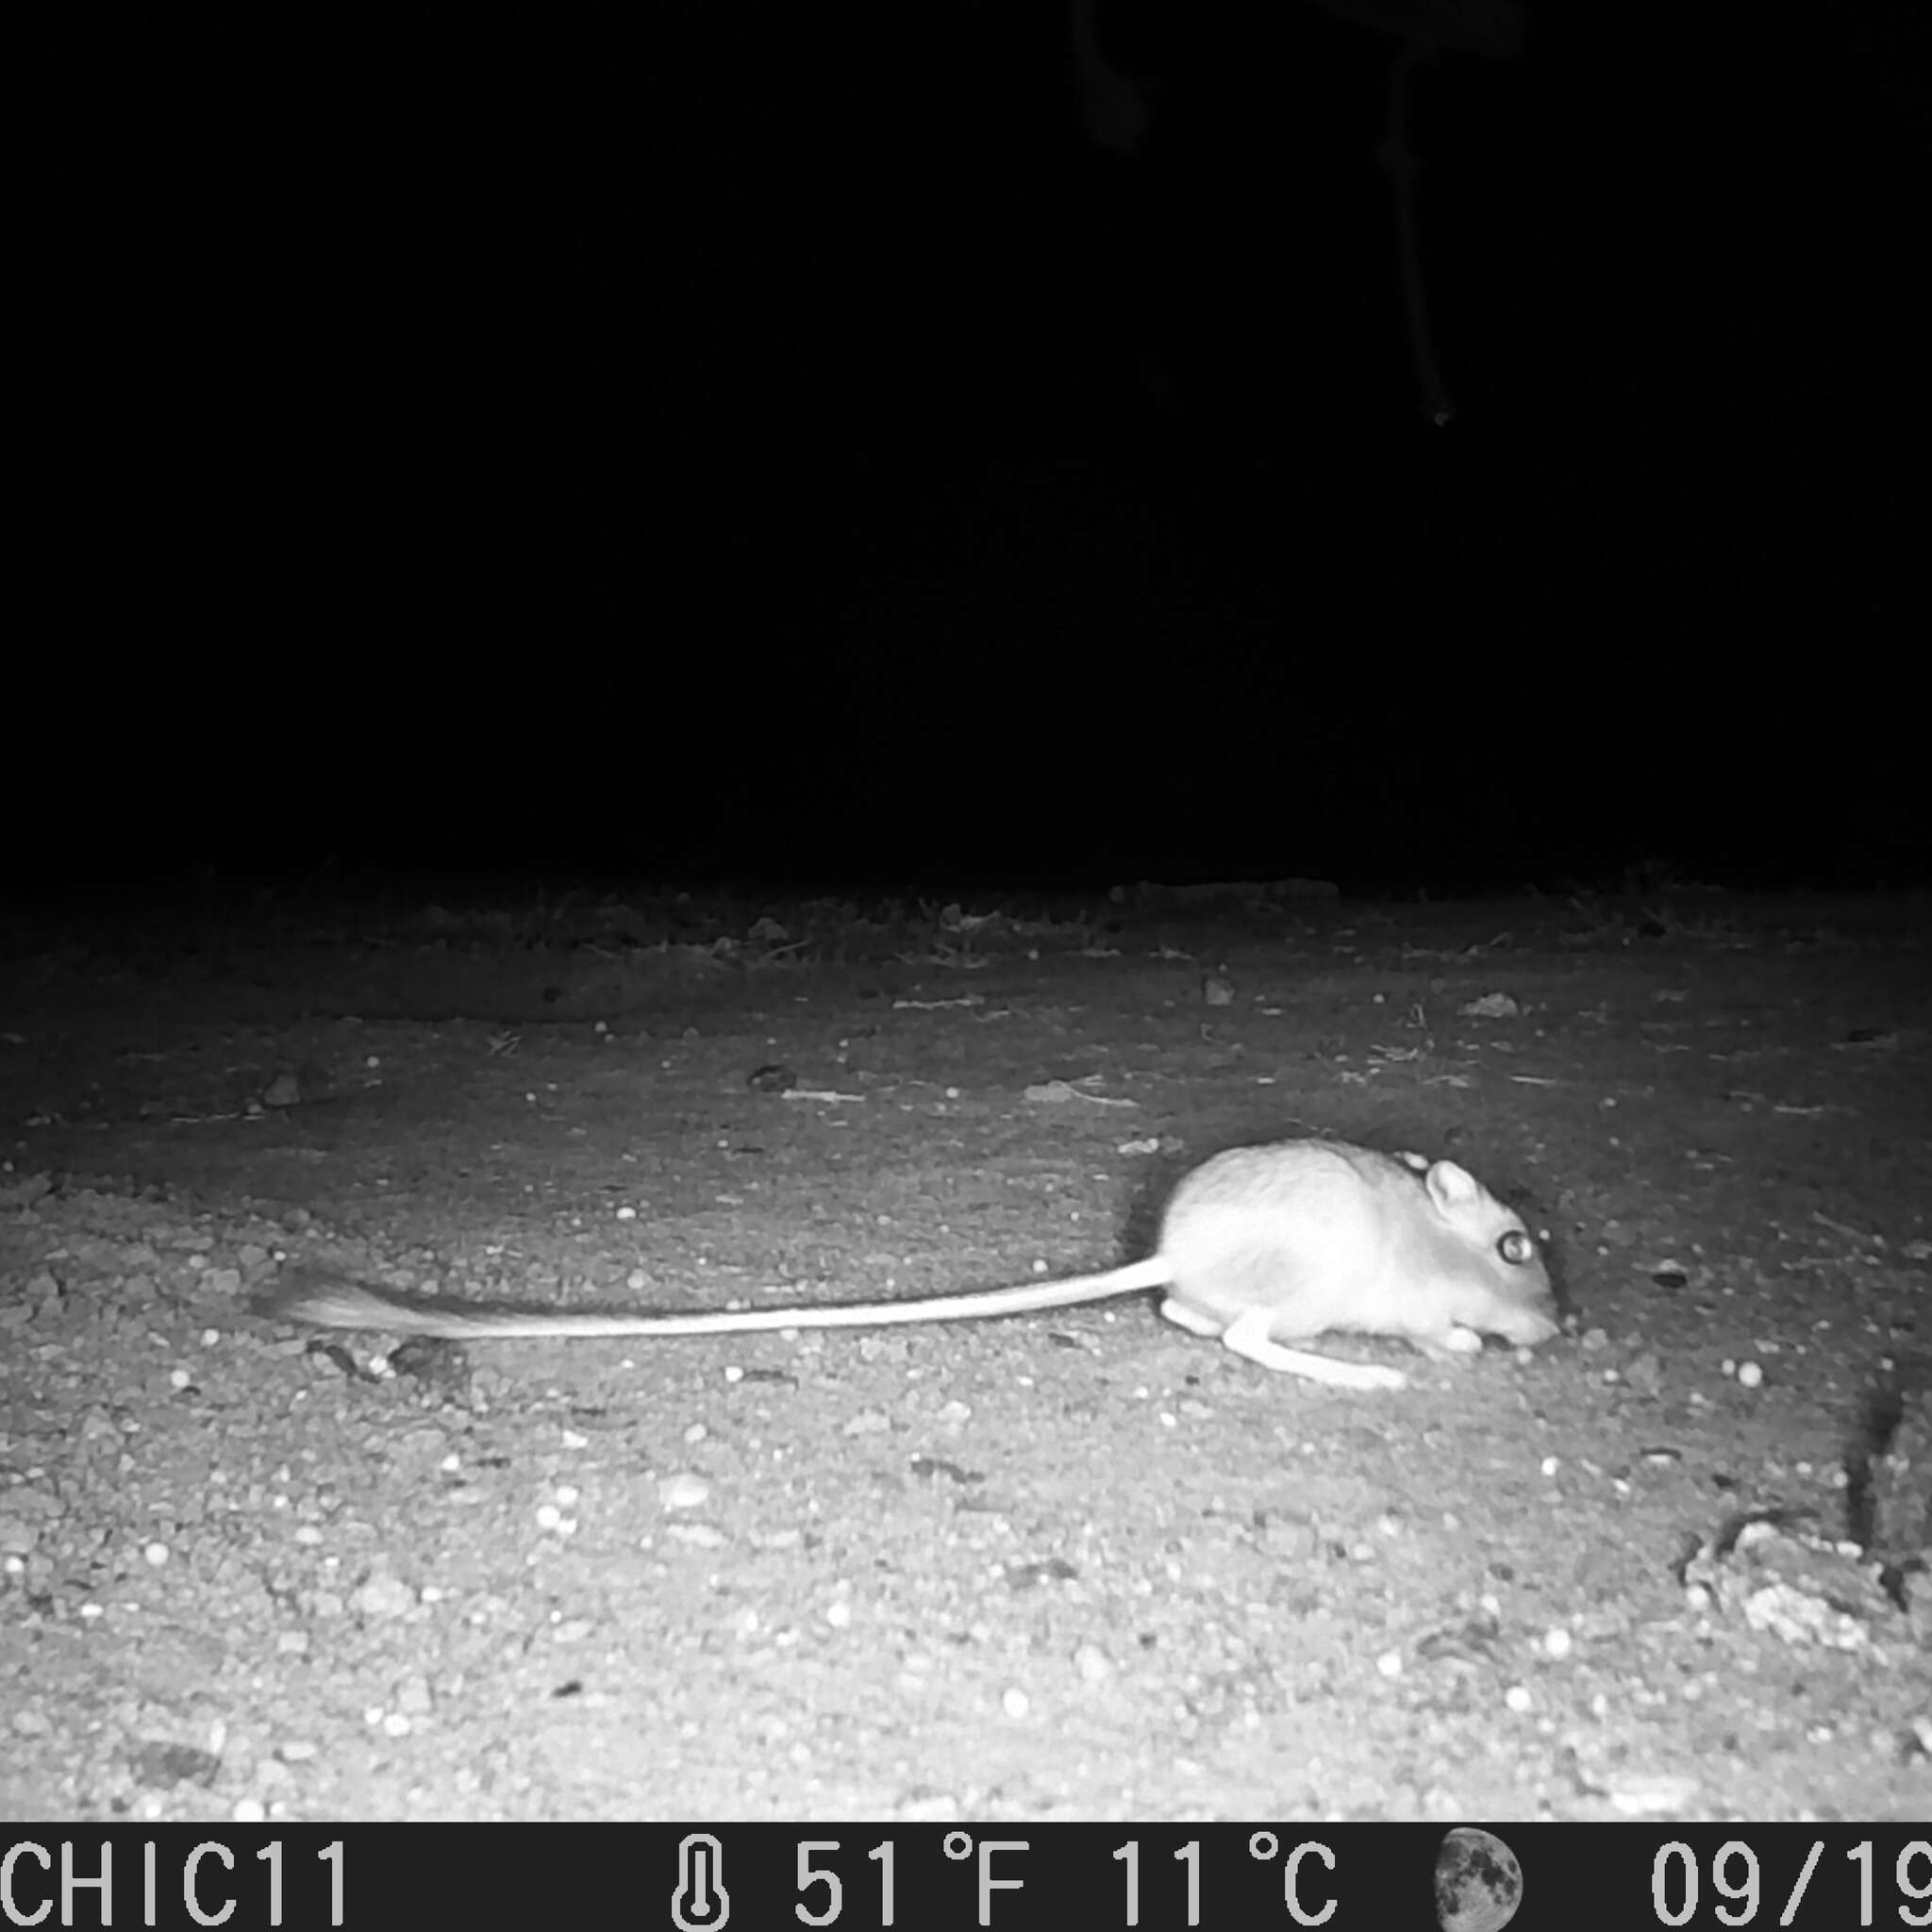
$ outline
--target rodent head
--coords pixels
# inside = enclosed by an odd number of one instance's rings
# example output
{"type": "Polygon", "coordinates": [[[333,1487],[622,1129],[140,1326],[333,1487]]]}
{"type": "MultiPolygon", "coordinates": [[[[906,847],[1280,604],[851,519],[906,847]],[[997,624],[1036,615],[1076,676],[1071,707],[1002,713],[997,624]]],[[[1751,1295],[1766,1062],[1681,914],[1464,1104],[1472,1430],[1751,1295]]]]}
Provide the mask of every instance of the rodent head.
{"type": "Polygon", "coordinates": [[[1437,1161],[1422,1178],[1438,1213],[1462,1242],[1470,1263],[1455,1271],[1457,1292],[1454,1317],[1468,1327],[1501,1337],[1520,1347],[1534,1347],[1560,1332],[1556,1299],[1541,1248],[1522,1220],[1464,1170],[1451,1161],[1437,1161]]]}

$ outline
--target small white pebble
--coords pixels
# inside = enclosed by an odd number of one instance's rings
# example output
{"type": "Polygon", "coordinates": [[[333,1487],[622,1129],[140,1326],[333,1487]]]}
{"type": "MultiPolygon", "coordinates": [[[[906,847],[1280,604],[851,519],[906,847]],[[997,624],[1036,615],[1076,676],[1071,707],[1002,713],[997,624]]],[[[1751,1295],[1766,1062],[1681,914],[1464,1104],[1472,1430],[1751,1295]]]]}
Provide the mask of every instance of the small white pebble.
{"type": "Polygon", "coordinates": [[[1514,1713],[1521,1715],[1530,1710],[1533,1705],[1532,1693],[1524,1686],[1511,1686],[1505,1696],[1506,1707],[1514,1713]]]}
{"type": "Polygon", "coordinates": [[[1397,1651],[1386,1651],[1376,1658],[1375,1667],[1379,1674],[1385,1678],[1392,1679],[1401,1675],[1404,1668],[1402,1655],[1397,1651]]]}
{"type": "Polygon", "coordinates": [[[186,1370],[176,1368],[171,1372],[168,1379],[171,1387],[178,1392],[192,1386],[192,1377],[186,1370]]]}
{"type": "Polygon", "coordinates": [[[664,1478],[658,1486],[659,1505],[666,1509],[682,1509],[698,1507],[707,1502],[710,1493],[710,1484],[691,1472],[682,1472],[664,1478]]]}
{"type": "Polygon", "coordinates": [[[1017,1688],[1010,1688],[1002,1694],[1002,1710],[1009,1720],[1017,1721],[1025,1718],[1030,1709],[1030,1700],[1026,1692],[1017,1688]]]}
{"type": "MultiPolygon", "coordinates": [[[[415,1607],[416,1600],[414,1590],[401,1579],[386,1574],[378,1574],[369,1579],[352,1593],[351,1604],[357,1612],[366,1617],[382,1620],[402,1617],[415,1607]]],[[[316,1607],[320,1611],[319,1598],[316,1607]]]]}
{"type": "Polygon", "coordinates": [[[849,1601],[841,1599],[828,1606],[825,1612],[825,1620],[833,1628],[848,1628],[853,1621],[853,1610],[849,1601]]]}
{"type": "Polygon", "coordinates": [[[1083,1642],[1075,1651],[1074,1660],[1078,1674],[1083,1681],[1091,1685],[1097,1685],[1108,1681],[1114,1673],[1110,1658],[1097,1645],[1083,1642]]]}
{"type": "Polygon", "coordinates": [[[556,1503],[562,1507],[569,1508],[579,1500],[581,1491],[575,1487],[569,1485],[561,1485],[554,1492],[556,1503]]]}
{"type": "Polygon", "coordinates": [[[1545,1633],[1542,1643],[1545,1654],[1555,1659],[1563,1659],[1571,1655],[1574,1643],[1572,1634],[1565,1628],[1554,1627],[1545,1633]]]}
{"type": "Polygon", "coordinates": [[[1755,1362],[1745,1362],[1740,1366],[1737,1372],[1737,1379],[1740,1386],[1750,1389],[1755,1389],[1760,1386],[1763,1380],[1763,1371],[1760,1365],[1755,1362]]]}
{"type": "Polygon", "coordinates": [[[267,1814],[266,1807],[258,1798],[242,1798],[236,1801],[230,1809],[231,1822],[240,1824],[257,1824],[265,1822],[267,1814]]]}
{"type": "Polygon", "coordinates": [[[170,1552],[167,1544],[158,1541],[152,1541],[144,1545],[142,1552],[143,1560],[152,1568],[158,1569],[165,1566],[170,1559],[170,1552]]]}

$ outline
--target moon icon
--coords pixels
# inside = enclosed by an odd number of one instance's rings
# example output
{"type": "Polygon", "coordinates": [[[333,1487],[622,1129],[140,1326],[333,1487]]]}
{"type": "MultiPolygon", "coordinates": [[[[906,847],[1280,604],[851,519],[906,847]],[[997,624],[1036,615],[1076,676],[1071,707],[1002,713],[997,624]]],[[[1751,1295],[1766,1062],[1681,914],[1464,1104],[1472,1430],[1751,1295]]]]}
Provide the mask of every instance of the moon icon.
{"type": "Polygon", "coordinates": [[[1434,1876],[1437,1914],[1441,1932],[1503,1932],[1516,1914],[1523,1897],[1524,1882],[1520,1864],[1508,1846],[1488,1831],[1460,1826],[1447,1833],[1439,1853],[1434,1876]]]}

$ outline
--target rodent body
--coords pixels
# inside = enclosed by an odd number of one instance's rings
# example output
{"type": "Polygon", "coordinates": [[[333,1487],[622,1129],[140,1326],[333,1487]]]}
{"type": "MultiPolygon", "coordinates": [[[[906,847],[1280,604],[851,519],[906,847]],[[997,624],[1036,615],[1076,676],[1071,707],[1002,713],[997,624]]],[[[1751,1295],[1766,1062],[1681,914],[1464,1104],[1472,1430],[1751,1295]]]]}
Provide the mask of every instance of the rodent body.
{"type": "Polygon", "coordinates": [[[1288,1345],[1336,1330],[1402,1338],[1437,1359],[1476,1353],[1486,1333],[1529,1348],[1558,1332],[1554,1295],[1540,1252],[1521,1219],[1456,1163],[1389,1155],[1338,1141],[1308,1139],[1228,1150],[1184,1176],[1165,1207],[1156,1255],[1102,1274],[926,1299],[663,1314],[608,1314],[423,1303],[352,1284],[301,1282],[267,1296],[260,1312],[326,1327],[379,1329],[456,1339],[643,1338],[983,1319],[1092,1302],[1156,1288],[1167,1291],[1160,1312],[1192,1333],[1214,1337],[1258,1365],[1341,1387],[1402,1388],[1407,1377],[1383,1366],[1346,1362],[1288,1345]]]}

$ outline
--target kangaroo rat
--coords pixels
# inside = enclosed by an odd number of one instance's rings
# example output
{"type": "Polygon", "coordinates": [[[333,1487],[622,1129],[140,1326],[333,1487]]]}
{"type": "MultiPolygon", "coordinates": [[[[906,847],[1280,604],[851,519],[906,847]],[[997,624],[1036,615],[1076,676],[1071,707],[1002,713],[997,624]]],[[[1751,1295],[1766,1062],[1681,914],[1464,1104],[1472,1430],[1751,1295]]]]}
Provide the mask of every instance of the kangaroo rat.
{"type": "Polygon", "coordinates": [[[1529,1348],[1557,1333],[1554,1295],[1537,1246],[1522,1221],[1461,1167],[1313,1138],[1228,1150],[1185,1175],[1166,1204],[1156,1255],[1098,1274],[924,1299],[664,1314],[546,1311],[411,1300],[353,1284],[295,1283],[263,1296],[258,1311],[317,1325],[465,1339],[662,1337],[966,1320],[1035,1311],[1161,1288],[1161,1313],[1266,1368],[1348,1389],[1402,1389],[1407,1378],[1391,1368],[1348,1362],[1285,1345],[1337,1330],[1403,1338],[1436,1359],[1478,1352],[1487,1332],[1529,1348]]]}

